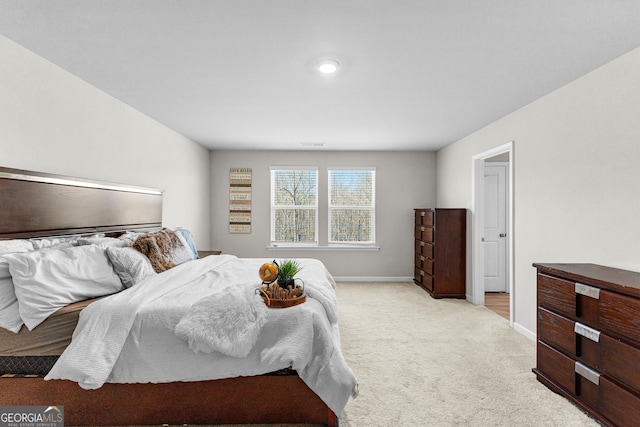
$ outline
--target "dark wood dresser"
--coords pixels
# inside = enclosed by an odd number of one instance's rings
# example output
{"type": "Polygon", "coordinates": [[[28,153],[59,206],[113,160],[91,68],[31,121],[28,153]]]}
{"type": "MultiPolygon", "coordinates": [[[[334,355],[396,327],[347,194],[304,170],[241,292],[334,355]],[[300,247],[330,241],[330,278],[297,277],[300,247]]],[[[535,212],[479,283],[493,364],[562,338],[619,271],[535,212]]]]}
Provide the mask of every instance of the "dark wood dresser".
{"type": "Polygon", "coordinates": [[[465,298],[466,288],[466,209],[429,209],[421,208],[415,210],[415,253],[414,282],[425,289],[435,298],[449,297],[460,298],[465,298]]]}
{"type": "Polygon", "coordinates": [[[610,426],[640,426],[640,273],[591,264],[534,264],[537,270],[537,366],[533,371],[537,376],[538,380],[554,391],[564,396],[605,425],[610,426]]]}

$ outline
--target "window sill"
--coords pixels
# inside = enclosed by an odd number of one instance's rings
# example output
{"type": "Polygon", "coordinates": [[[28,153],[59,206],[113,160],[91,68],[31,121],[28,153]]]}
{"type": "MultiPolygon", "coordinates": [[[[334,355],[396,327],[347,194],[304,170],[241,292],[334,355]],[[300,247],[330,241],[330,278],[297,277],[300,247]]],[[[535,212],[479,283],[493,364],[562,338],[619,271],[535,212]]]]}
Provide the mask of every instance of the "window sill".
{"type": "Polygon", "coordinates": [[[282,250],[311,251],[379,251],[381,246],[373,245],[334,245],[322,246],[300,245],[291,245],[280,244],[276,245],[271,245],[266,247],[267,250],[282,250]]]}

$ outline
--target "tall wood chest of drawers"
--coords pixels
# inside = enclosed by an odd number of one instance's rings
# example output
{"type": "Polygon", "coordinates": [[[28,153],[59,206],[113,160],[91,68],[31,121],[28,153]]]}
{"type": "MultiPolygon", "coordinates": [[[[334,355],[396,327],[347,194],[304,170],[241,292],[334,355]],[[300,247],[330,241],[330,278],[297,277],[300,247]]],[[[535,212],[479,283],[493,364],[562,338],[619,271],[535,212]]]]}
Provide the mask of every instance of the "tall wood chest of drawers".
{"type": "Polygon", "coordinates": [[[432,297],[437,298],[448,297],[465,298],[466,288],[466,209],[421,209],[415,209],[415,245],[414,282],[429,292],[432,297]]]}
{"type": "Polygon", "coordinates": [[[534,264],[537,270],[537,365],[534,371],[539,381],[554,391],[569,399],[604,425],[611,426],[640,426],[640,273],[591,264],[534,264]]]}

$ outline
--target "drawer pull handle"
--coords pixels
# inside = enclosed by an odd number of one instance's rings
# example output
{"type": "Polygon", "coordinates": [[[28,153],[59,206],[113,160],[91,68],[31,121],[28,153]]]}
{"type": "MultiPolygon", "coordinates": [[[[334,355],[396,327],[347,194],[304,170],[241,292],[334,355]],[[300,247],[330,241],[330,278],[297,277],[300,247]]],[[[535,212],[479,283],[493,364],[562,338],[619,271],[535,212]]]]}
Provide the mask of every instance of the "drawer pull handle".
{"type": "Polygon", "coordinates": [[[588,367],[580,362],[575,361],[575,372],[584,378],[596,385],[599,385],[599,381],[600,373],[588,367]]]}
{"type": "Polygon", "coordinates": [[[422,242],[421,240],[420,245],[420,246],[424,247],[425,246],[425,242],[422,242]]]}
{"type": "Polygon", "coordinates": [[[426,213],[427,212],[421,212],[421,216],[424,217],[426,213]]]}
{"type": "Polygon", "coordinates": [[[595,342],[599,342],[600,331],[594,329],[580,323],[576,321],[574,329],[574,332],[595,342]]]}
{"type": "Polygon", "coordinates": [[[425,231],[425,227],[423,226],[421,226],[420,229],[421,232],[424,232],[425,231]]]}
{"type": "Polygon", "coordinates": [[[424,276],[425,274],[425,272],[421,270],[420,273],[421,276],[424,276]]]}
{"type": "Polygon", "coordinates": [[[598,299],[599,299],[600,289],[594,287],[579,283],[575,282],[575,293],[583,295],[591,298],[598,299]]]}
{"type": "Polygon", "coordinates": [[[424,262],[425,261],[425,257],[423,256],[421,256],[421,261],[424,262]]]}

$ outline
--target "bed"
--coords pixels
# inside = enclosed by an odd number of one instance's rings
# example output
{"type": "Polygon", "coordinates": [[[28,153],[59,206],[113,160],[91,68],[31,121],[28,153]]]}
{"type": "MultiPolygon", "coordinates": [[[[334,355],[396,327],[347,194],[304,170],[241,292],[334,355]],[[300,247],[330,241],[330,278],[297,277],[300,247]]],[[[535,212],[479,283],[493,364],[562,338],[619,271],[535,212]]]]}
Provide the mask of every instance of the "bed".
{"type": "MultiPolygon", "coordinates": [[[[177,345],[155,353],[153,362],[140,362],[135,370],[141,375],[157,363],[167,365],[159,377],[148,379],[144,376],[134,381],[105,376],[99,381],[79,387],[78,379],[44,379],[74,377],[64,370],[65,358],[72,362],[78,358],[84,341],[83,330],[91,330],[89,318],[127,318],[127,315],[100,315],[104,307],[127,306],[129,301],[147,298],[140,285],[112,295],[72,303],[55,311],[31,331],[23,326],[18,334],[0,328],[0,406],[51,405],[65,406],[65,425],[176,425],[297,423],[338,426],[338,415],[344,406],[344,392],[334,401],[327,393],[334,385],[325,375],[327,371],[339,371],[338,388],[356,390],[355,378],[343,361],[338,343],[329,356],[337,360],[321,367],[295,369],[274,364],[265,373],[251,367],[235,368],[238,375],[215,379],[217,374],[205,373],[208,368],[197,368],[197,375],[188,372],[189,378],[170,378],[190,365],[197,366],[216,351],[190,351],[184,337],[180,350],[177,345]],[[165,353],[176,353],[180,361],[168,363],[163,358],[165,353]],[[70,345],[70,332],[76,329],[78,334],[70,345]]],[[[0,240],[20,241],[53,236],[104,235],[113,237],[125,232],[155,232],[162,228],[162,192],[158,190],[92,181],[41,173],[4,168],[0,168],[0,240]]],[[[226,264],[242,284],[233,288],[251,287],[248,271],[255,271],[256,288],[259,283],[254,267],[263,260],[241,260],[229,255],[221,255],[187,262],[145,281],[154,283],[153,292],[168,300],[183,292],[173,289],[175,278],[193,274],[192,279],[184,279],[189,283],[206,273],[222,271],[226,264]]],[[[162,324],[170,317],[177,321],[187,318],[185,307],[196,307],[198,288],[189,286],[192,300],[183,301],[180,312],[174,307],[169,315],[159,315],[150,309],[150,317],[162,324]]],[[[305,309],[323,313],[322,293],[327,289],[310,287],[305,309]]],[[[264,330],[274,332],[273,320],[289,309],[261,317],[264,330]]],[[[264,353],[262,339],[256,338],[247,358],[264,353]]],[[[132,332],[120,341],[125,350],[135,334],[147,336],[148,332],[132,332]]],[[[127,362],[121,362],[116,349],[115,372],[126,371],[127,362]]],[[[139,307],[132,307],[131,323],[149,324],[138,318],[139,307]]],[[[309,273],[322,270],[320,262],[307,260],[309,273]]],[[[164,331],[164,341],[176,340],[164,331]]],[[[313,285],[314,277],[309,275],[306,280],[313,285]]],[[[108,348],[118,347],[113,341],[108,348]]],[[[141,353],[132,357],[148,357],[141,353]]]]}

